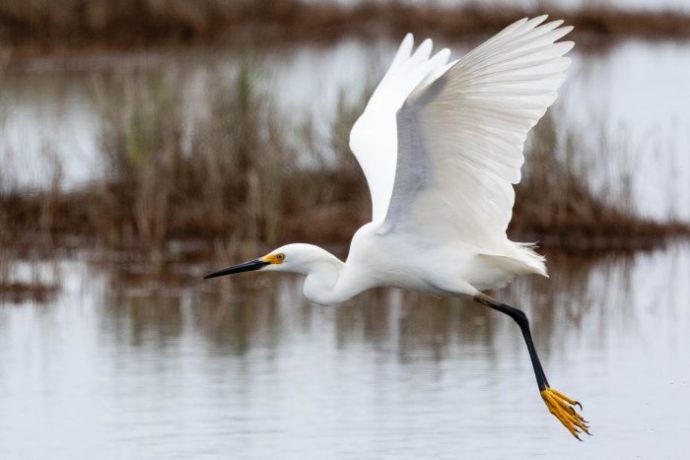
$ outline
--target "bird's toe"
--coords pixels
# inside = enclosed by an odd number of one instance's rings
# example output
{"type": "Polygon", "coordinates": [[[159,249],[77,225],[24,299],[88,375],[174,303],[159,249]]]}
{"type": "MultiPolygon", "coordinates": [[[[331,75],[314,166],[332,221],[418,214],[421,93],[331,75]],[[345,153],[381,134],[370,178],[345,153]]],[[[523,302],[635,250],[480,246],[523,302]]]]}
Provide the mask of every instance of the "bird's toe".
{"type": "Polygon", "coordinates": [[[584,433],[590,435],[588,423],[575,409],[575,405],[582,409],[582,405],[578,402],[554,389],[548,387],[540,393],[548,409],[566,428],[573,436],[580,440],[579,434],[584,433]]]}

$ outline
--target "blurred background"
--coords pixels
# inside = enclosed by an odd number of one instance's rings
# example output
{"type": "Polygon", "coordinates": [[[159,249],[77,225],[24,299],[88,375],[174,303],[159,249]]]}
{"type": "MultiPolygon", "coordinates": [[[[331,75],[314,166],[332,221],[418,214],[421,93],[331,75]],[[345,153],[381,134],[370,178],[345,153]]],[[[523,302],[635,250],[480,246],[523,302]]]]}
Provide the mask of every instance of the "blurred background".
{"type": "Polygon", "coordinates": [[[690,405],[690,16],[688,0],[395,1],[202,0],[3,0],[0,4],[0,459],[129,458],[259,459],[578,458],[684,458],[690,421],[681,412],[690,405]],[[494,296],[526,309],[551,384],[582,401],[595,436],[577,444],[548,413],[536,392],[529,360],[518,329],[508,318],[474,304],[391,289],[371,291],[339,307],[315,307],[303,299],[299,277],[257,274],[203,282],[203,274],[295,240],[316,243],[345,258],[352,233],[369,219],[370,205],[365,180],[348,148],[348,134],[406,31],[462,54],[518,18],[544,13],[575,26],[573,61],[557,102],[530,135],[509,236],[518,241],[538,241],[547,257],[551,279],[523,278],[494,296]]]}

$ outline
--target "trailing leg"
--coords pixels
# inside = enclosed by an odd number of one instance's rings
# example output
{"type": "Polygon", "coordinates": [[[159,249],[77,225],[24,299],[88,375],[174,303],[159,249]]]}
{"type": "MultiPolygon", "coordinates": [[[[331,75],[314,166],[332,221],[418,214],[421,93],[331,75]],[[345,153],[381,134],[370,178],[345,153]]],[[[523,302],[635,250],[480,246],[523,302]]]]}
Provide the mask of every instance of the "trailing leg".
{"type": "Polygon", "coordinates": [[[520,328],[527,347],[540,394],[550,412],[567,428],[572,435],[579,439],[579,433],[584,432],[590,435],[587,423],[575,410],[575,406],[582,408],[580,403],[551,388],[548,383],[532,339],[528,318],[523,311],[509,305],[498,302],[484,294],[480,293],[474,297],[475,301],[490,308],[510,316],[520,328]]]}

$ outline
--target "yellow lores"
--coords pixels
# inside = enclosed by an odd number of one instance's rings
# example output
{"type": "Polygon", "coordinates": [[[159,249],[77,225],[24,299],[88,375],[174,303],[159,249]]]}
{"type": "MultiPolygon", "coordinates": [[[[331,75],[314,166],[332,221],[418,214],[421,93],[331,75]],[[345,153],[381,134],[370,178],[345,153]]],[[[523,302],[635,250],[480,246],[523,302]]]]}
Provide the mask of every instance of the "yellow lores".
{"type": "Polygon", "coordinates": [[[262,263],[263,262],[271,264],[281,264],[285,258],[285,255],[282,253],[278,253],[274,254],[269,254],[259,259],[262,263]]]}

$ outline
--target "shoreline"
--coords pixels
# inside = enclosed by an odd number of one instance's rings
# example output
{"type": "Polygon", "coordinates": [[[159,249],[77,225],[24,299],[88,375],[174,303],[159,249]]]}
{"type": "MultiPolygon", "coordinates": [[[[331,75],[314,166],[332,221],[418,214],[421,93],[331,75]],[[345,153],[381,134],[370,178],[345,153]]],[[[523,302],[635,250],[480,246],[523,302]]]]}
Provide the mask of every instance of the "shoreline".
{"type": "MultiPolygon", "coordinates": [[[[93,221],[93,213],[102,203],[99,194],[83,191],[51,196],[41,194],[16,196],[9,204],[5,197],[0,197],[0,211],[4,207],[4,217],[15,225],[5,227],[0,234],[0,251],[27,254],[33,251],[49,254],[61,251],[100,250],[128,253],[138,253],[151,260],[196,262],[213,259],[221,247],[223,254],[244,255],[298,241],[326,246],[340,256],[346,256],[351,237],[359,227],[369,221],[368,204],[358,201],[326,204],[284,215],[269,236],[260,231],[253,237],[247,233],[243,214],[229,215],[223,222],[213,221],[207,226],[197,219],[186,220],[183,216],[168,223],[165,234],[155,239],[145,239],[138,233],[132,218],[120,214],[118,219],[107,219],[113,225],[117,220],[121,226],[99,225],[100,221],[93,221]],[[7,215],[11,207],[13,215],[7,215]]],[[[519,196],[508,231],[510,240],[521,242],[536,242],[538,251],[555,251],[572,254],[589,253],[623,253],[658,249],[677,242],[690,241],[690,223],[679,221],[659,221],[621,213],[613,209],[601,209],[600,219],[582,219],[574,215],[561,221],[550,223],[523,209],[519,196]]]]}
{"type": "Polygon", "coordinates": [[[446,40],[468,40],[482,38],[497,32],[517,19],[545,14],[575,27],[571,37],[581,45],[604,45],[621,39],[636,38],[651,40],[690,40],[690,14],[672,10],[660,11],[627,10],[603,7],[586,7],[575,10],[553,8],[535,9],[504,7],[499,10],[477,6],[452,7],[439,5],[431,6],[363,1],[351,6],[330,3],[320,4],[305,4],[297,0],[269,2],[259,8],[254,5],[223,4],[210,2],[196,9],[182,8],[163,9],[134,1],[130,9],[105,7],[97,14],[89,9],[89,3],[82,0],[71,0],[73,8],[58,12],[46,7],[42,10],[34,11],[17,1],[15,5],[0,6],[0,49],[11,50],[11,56],[44,55],[53,53],[101,50],[143,49],[164,45],[208,45],[212,44],[263,45],[274,43],[327,42],[350,36],[368,38],[382,36],[400,37],[408,31],[446,40]]]}
{"type": "MultiPolygon", "coordinates": [[[[236,245],[230,250],[220,241],[171,241],[167,250],[154,258],[150,253],[132,248],[112,248],[99,246],[92,240],[73,237],[63,241],[59,238],[48,241],[23,241],[11,247],[0,246],[0,302],[8,304],[19,304],[25,302],[43,304],[53,301],[65,285],[63,278],[55,268],[58,261],[77,261],[108,272],[119,281],[144,285],[152,289],[188,286],[202,282],[204,274],[230,262],[254,257],[274,248],[263,244],[236,245]],[[27,263],[31,266],[30,276],[19,279],[15,276],[8,276],[12,271],[7,269],[19,262],[27,263]],[[46,271],[36,270],[36,267],[47,263],[51,268],[46,271]]],[[[659,239],[635,239],[619,240],[615,245],[591,246],[586,239],[574,238],[568,242],[573,246],[552,246],[553,239],[547,238],[536,251],[545,256],[549,267],[564,263],[588,266],[608,260],[630,259],[641,253],[687,248],[690,241],[690,236],[659,239]],[[636,243],[632,246],[621,246],[620,242],[636,243]]],[[[348,243],[324,244],[324,248],[342,260],[346,260],[348,253],[348,243]]]]}

